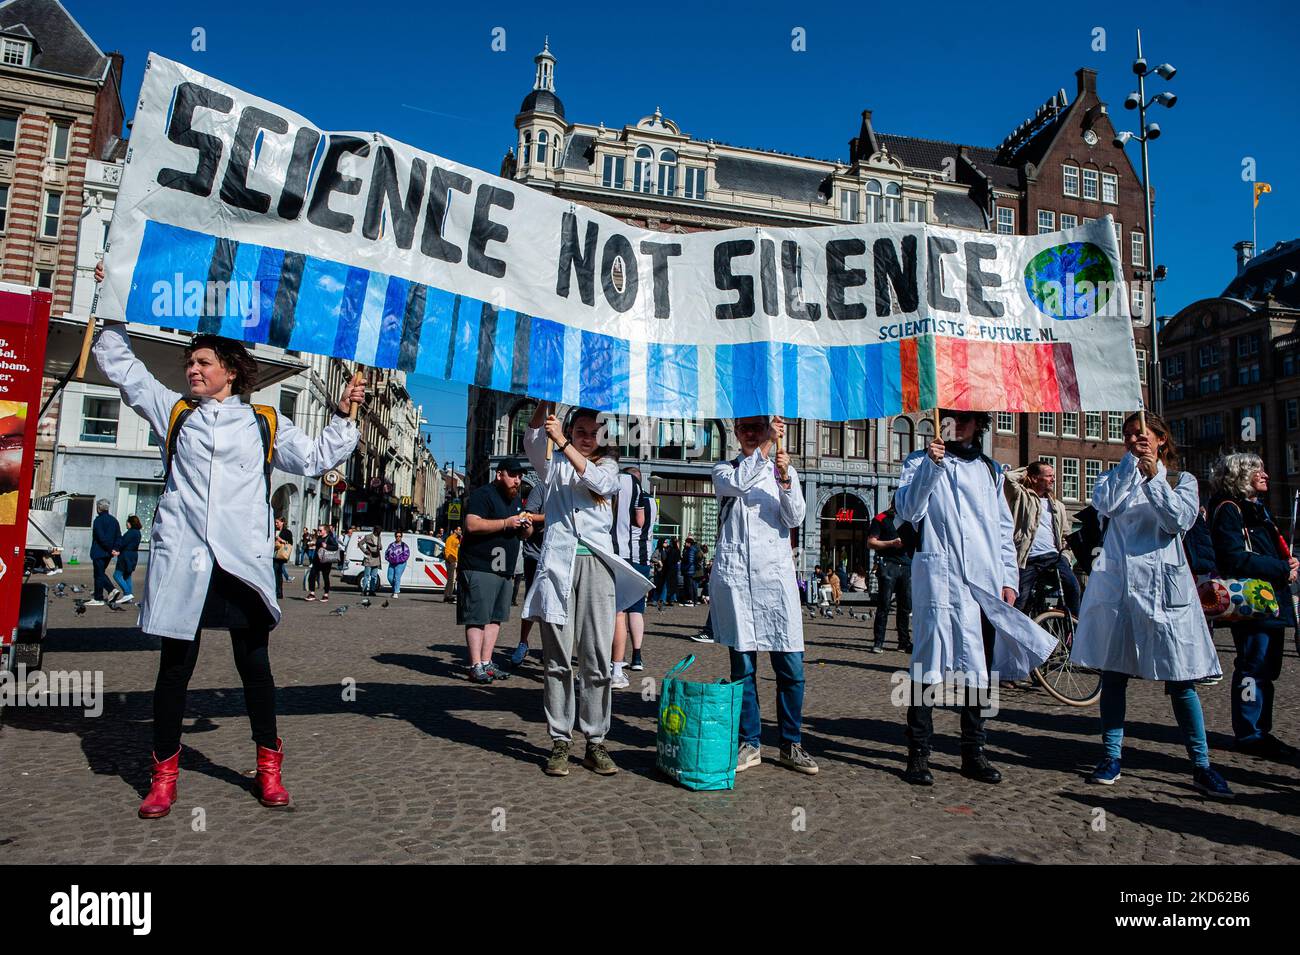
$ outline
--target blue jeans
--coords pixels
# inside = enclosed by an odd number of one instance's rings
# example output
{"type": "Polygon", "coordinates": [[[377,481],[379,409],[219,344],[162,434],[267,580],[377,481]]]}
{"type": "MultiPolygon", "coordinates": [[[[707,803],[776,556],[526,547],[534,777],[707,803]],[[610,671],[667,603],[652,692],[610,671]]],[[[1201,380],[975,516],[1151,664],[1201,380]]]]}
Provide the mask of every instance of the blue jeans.
{"type": "Polygon", "coordinates": [[[113,588],[112,584],[107,575],[107,567],[113,558],[107,556],[103,557],[92,557],[93,577],[94,586],[93,591],[93,599],[102,601],[113,588]]]}
{"type": "Polygon", "coordinates": [[[363,567],[360,586],[363,593],[377,593],[379,582],[379,567],[363,567]]]}
{"type": "MultiPolygon", "coordinates": [[[[1238,743],[1258,741],[1271,733],[1273,721],[1274,682],[1281,674],[1285,628],[1264,628],[1247,624],[1232,626],[1232,634],[1237,651],[1232,674],[1231,711],[1234,734],[1238,743]],[[1249,690],[1244,686],[1247,679],[1253,681],[1253,688],[1249,690]]],[[[1283,593],[1283,599],[1289,599],[1289,595],[1283,593]]]]}
{"type": "Polygon", "coordinates": [[[123,595],[133,595],[133,589],[131,579],[131,574],[125,574],[120,570],[114,570],[113,579],[117,586],[122,592],[123,595]]]}
{"type": "MultiPolygon", "coordinates": [[[[804,652],[772,652],[768,653],[776,676],[778,719],[781,743],[799,743],[801,739],[801,720],[804,692],[804,652]]],[[[740,719],[739,742],[759,746],[761,729],[760,708],[757,695],[756,651],[739,651],[729,647],[732,681],[743,681],[743,693],[740,719]]]]}
{"type": "MultiPolygon", "coordinates": [[[[1189,755],[1197,767],[1208,767],[1210,762],[1202,709],[1193,682],[1165,682],[1166,692],[1169,697],[1189,755]]],[[[1125,716],[1128,675],[1105,670],[1102,675],[1102,689],[1100,703],[1103,742],[1108,758],[1121,759],[1125,716]]]]}
{"type": "Polygon", "coordinates": [[[405,566],[405,562],[396,564],[389,564],[387,573],[388,579],[393,594],[400,594],[400,583],[402,574],[405,566]]]}

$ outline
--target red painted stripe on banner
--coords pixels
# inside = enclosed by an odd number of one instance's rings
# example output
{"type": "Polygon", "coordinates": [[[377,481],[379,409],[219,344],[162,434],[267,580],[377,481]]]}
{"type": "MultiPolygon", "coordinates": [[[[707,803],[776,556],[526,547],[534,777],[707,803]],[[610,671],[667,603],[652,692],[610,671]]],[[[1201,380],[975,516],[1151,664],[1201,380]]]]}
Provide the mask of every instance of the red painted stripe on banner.
{"type": "Polygon", "coordinates": [[[998,410],[1005,407],[1005,395],[1001,379],[998,373],[998,353],[1003,346],[990,342],[970,342],[967,347],[967,379],[969,383],[970,407],[975,410],[998,410]]]}
{"type": "Polygon", "coordinates": [[[968,343],[961,339],[947,339],[948,345],[944,372],[947,382],[946,394],[942,386],[939,393],[944,397],[940,404],[944,407],[960,410],[972,409],[970,402],[972,394],[968,370],[968,343]]]}
{"type": "Polygon", "coordinates": [[[1036,367],[1036,393],[1031,398],[1033,410],[1050,411],[1060,411],[1060,397],[1054,356],[1051,343],[1031,346],[1036,367]]]}
{"type": "Polygon", "coordinates": [[[1013,411],[1021,410],[1024,401],[1018,348],[1014,345],[1000,345],[997,352],[998,363],[997,376],[1004,394],[1004,404],[999,406],[1002,410],[1013,411]]]}
{"type": "Polygon", "coordinates": [[[917,350],[917,344],[915,339],[905,338],[900,341],[900,353],[902,396],[902,410],[906,412],[913,412],[919,410],[919,396],[917,350]]]}
{"type": "Polygon", "coordinates": [[[1052,348],[1059,389],[1062,411],[1080,411],[1081,403],[1077,375],[1072,354],[1072,347],[1070,343],[1053,343],[1052,348]]]}

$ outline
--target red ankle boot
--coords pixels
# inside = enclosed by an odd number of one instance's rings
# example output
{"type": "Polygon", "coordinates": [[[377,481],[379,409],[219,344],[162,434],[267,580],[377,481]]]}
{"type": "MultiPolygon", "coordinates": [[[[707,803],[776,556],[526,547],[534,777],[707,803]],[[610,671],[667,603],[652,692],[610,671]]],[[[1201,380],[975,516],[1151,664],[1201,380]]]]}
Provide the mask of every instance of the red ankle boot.
{"type": "Polygon", "coordinates": [[[151,819],[164,817],[169,814],[171,808],[177,797],[177,780],[179,773],[179,762],[180,748],[172,757],[159,762],[153,753],[153,767],[150,791],[140,805],[138,812],[140,818],[151,819]]]}
{"type": "Polygon", "coordinates": [[[274,750],[258,745],[257,750],[257,768],[255,780],[255,790],[262,805],[271,808],[284,808],[290,805],[290,796],[281,781],[281,769],[283,758],[283,749],[282,740],[277,738],[277,746],[274,750]]]}

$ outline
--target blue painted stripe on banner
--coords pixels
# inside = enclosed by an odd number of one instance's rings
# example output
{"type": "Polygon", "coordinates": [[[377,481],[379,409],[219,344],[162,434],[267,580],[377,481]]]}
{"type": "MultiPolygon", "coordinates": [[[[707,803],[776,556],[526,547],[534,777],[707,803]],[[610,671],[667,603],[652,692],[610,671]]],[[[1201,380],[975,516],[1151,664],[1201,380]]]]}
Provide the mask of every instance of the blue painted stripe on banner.
{"type": "Polygon", "coordinates": [[[734,380],[733,369],[733,345],[718,345],[714,351],[715,377],[715,397],[714,416],[724,418],[733,417],[732,389],[734,380]]]}
{"type": "Polygon", "coordinates": [[[450,346],[453,351],[450,376],[452,380],[468,384],[474,384],[477,365],[482,302],[462,296],[455,331],[455,339],[450,346]]]}
{"type": "Polygon", "coordinates": [[[885,408],[885,389],[882,368],[882,361],[884,354],[884,346],[880,344],[865,345],[864,354],[864,387],[865,409],[862,417],[875,418],[886,416],[885,408]]]}
{"type": "Polygon", "coordinates": [[[627,412],[630,362],[630,349],[627,341],[596,333],[582,331],[580,401],[583,405],[611,412],[623,413],[627,412]]]}
{"type": "Polygon", "coordinates": [[[348,267],[339,308],[332,355],[336,357],[351,359],[356,353],[360,323],[370,276],[367,270],[355,267],[348,267]]]}
{"type": "Polygon", "coordinates": [[[496,332],[493,344],[491,378],[491,387],[497,391],[511,391],[516,323],[519,319],[518,313],[510,310],[502,310],[497,313],[496,332]]]}
{"type": "Polygon", "coordinates": [[[830,369],[825,347],[821,346],[799,346],[798,370],[799,390],[799,409],[801,418],[830,418],[830,369]]]}
{"type": "Polygon", "coordinates": [[[184,284],[191,281],[204,283],[217,241],[215,237],[151,221],[146,222],[125,311],[126,320],[157,326],[162,325],[188,331],[196,330],[201,319],[202,295],[195,296],[197,308],[187,307],[184,284]],[[145,285],[143,276],[151,279],[145,285]],[[162,286],[156,292],[155,284],[162,286]]]}
{"type": "Polygon", "coordinates": [[[827,348],[827,357],[830,369],[830,419],[840,421],[849,417],[847,411],[846,376],[850,362],[849,348],[832,346],[827,348]]]}
{"type": "Polygon", "coordinates": [[[284,250],[263,246],[257,263],[255,276],[257,300],[258,304],[256,319],[245,331],[245,340],[258,343],[264,343],[268,340],[272,315],[284,258],[284,250]]]}
{"type": "Polygon", "coordinates": [[[333,354],[342,301],[349,270],[347,265],[309,256],[304,263],[294,315],[293,328],[287,345],[289,349],[325,355],[333,354]]]}
{"type": "Polygon", "coordinates": [[[250,341],[248,334],[254,324],[254,318],[260,306],[257,295],[257,275],[264,248],[255,245],[241,244],[237,250],[229,279],[224,305],[221,310],[222,318],[220,335],[237,340],[250,341]]]}
{"type": "Polygon", "coordinates": [[[582,330],[565,325],[564,338],[564,363],[562,387],[562,400],[564,404],[577,405],[581,399],[582,379],[586,373],[582,366],[582,330]]]}
{"type": "Polygon", "coordinates": [[[443,377],[452,324],[452,310],[455,296],[450,293],[430,287],[427,292],[424,320],[422,325],[416,373],[439,378],[443,377]]]}
{"type": "Polygon", "coordinates": [[[360,364],[373,365],[379,343],[390,276],[379,272],[370,272],[358,332],[355,360],[360,364]]]}
{"type": "Polygon", "coordinates": [[[647,414],[658,417],[692,415],[698,395],[698,353],[697,346],[649,343],[647,349],[647,414]]]}
{"type": "Polygon", "coordinates": [[[902,382],[901,351],[899,341],[889,341],[875,346],[880,350],[881,360],[881,391],[882,405],[879,416],[893,416],[902,412],[902,382]]]}
{"type": "Polygon", "coordinates": [[[775,413],[782,405],[780,376],[783,370],[783,355],[779,350],[779,343],[755,342],[730,345],[731,355],[732,386],[731,391],[731,415],[738,417],[775,413]]]}
{"type": "Polygon", "coordinates": [[[798,346],[790,343],[783,343],[781,356],[783,391],[782,414],[787,420],[793,420],[799,418],[799,401],[798,346]]]}
{"type": "Polygon", "coordinates": [[[551,401],[558,401],[562,398],[564,373],[564,348],[565,326],[553,321],[533,316],[530,337],[528,391],[530,395],[551,401]]]}
{"type": "Polygon", "coordinates": [[[382,313],[379,338],[373,360],[368,363],[379,367],[390,368],[396,367],[408,293],[411,284],[408,280],[392,275],[388,281],[382,313]]]}

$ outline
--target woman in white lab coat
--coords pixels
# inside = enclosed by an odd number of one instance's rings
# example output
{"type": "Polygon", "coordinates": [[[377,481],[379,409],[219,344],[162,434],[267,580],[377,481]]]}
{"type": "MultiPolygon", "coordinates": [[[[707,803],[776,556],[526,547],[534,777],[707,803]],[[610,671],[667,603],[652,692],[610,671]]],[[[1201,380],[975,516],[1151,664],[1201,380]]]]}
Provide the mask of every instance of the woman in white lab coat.
{"type": "Polygon", "coordinates": [[[732,681],[744,681],[737,756],[737,772],[761,764],[760,708],[757,696],[757,653],[768,652],[776,678],[780,742],[778,761],[789,768],[810,775],[818,772],[817,764],[800,745],[804,687],[802,614],[790,543],[791,531],[805,522],[806,506],[798,476],[785,450],[776,450],[784,436],[784,420],[757,416],[736,419],[734,429],[742,454],[735,460],[714,466],[713,482],[719,505],[719,531],[710,580],[710,620],[716,642],[729,648],[732,681]]]}
{"type": "MultiPolygon", "coordinates": [[[[280,778],[283,749],[276,729],[274,687],[267,650],[269,632],[280,622],[273,568],[274,530],[266,480],[263,436],[252,407],[242,399],[256,387],[256,364],[240,342],[209,335],[198,335],[184,353],[190,394],[184,396],[163,386],[133,354],[124,325],[110,324],[100,334],[93,351],[107,378],[118,387],[125,403],[145,419],[164,446],[173,409],[186,397],[195,403],[177,434],[166,485],[154,516],[140,624],[144,632],[163,638],[154,699],[153,784],[139,811],[141,818],[165,817],[175,799],[186,692],[197,658],[203,628],[229,629],[257,747],[256,793],[264,806],[281,808],[290,802],[280,778]]],[[[347,388],[333,419],[315,440],[284,418],[277,419],[272,464],[285,472],[314,476],[346,460],[357,440],[357,427],[347,418],[351,403],[364,397],[363,385],[347,388]]]]}
{"type": "Polygon", "coordinates": [[[563,426],[550,403],[539,402],[524,438],[524,448],[545,489],[545,536],[534,581],[526,596],[521,616],[541,622],[544,671],[544,709],[553,748],[543,771],[549,776],[567,776],[575,714],[587,744],[583,765],[601,775],[612,775],[618,771],[604,743],[612,718],[612,648],[616,615],[640,600],[653,584],[614,552],[611,536],[613,521],[612,498],[618,487],[618,463],[610,448],[601,443],[602,428],[597,411],[581,408],[572,410],[563,426]],[[573,658],[576,651],[582,683],[575,699],[573,658]],[[547,439],[553,443],[554,453],[548,456],[547,439]]]}
{"type": "Polygon", "coordinates": [[[983,782],[998,783],[1002,776],[984,756],[984,725],[990,670],[1001,680],[1021,680],[1049,657],[1057,641],[1014,607],[1019,579],[1011,513],[1003,492],[1004,473],[979,448],[991,420],[988,412],[944,411],[941,416],[954,422],[951,441],[935,440],[928,449],[908,456],[894,500],[897,517],[920,528],[920,543],[912,561],[912,611],[911,704],[908,708],[909,763],[903,778],[914,785],[933,785],[928,763],[934,704],[951,698],[961,709],[962,774],[983,782]]]}
{"type": "Polygon", "coordinates": [[[1194,681],[1223,673],[1196,592],[1196,585],[1183,548],[1182,536],[1192,528],[1199,514],[1199,493],[1195,476],[1178,470],[1178,451],[1165,422],[1153,413],[1129,415],[1123,426],[1127,453],[1118,465],[1098,478],[1091,503],[1106,524],[1102,551],[1092,567],[1071,655],[1077,664],[1102,670],[1100,709],[1105,754],[1088,781],[1109,786],[1120,778],[1127,681],[1132,677],[1163,681],[1194,768],[1193,786],[1213,798],[1231,799],[1233,794],[1220,774],[1211,767],[1203,716],[1194,681]]]}

